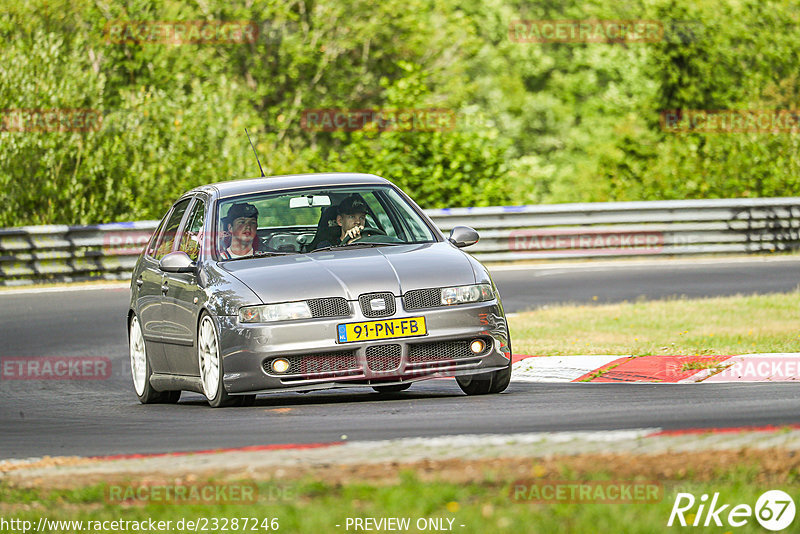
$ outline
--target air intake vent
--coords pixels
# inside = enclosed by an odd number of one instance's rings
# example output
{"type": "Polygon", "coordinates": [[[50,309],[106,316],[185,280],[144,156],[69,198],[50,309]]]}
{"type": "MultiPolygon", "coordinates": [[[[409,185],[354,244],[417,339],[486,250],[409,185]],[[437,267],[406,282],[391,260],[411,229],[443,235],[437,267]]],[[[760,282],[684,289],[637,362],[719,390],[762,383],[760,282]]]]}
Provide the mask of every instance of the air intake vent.
{"type": "Polygon", "coordinates": [[[316,375],[328,375],[358,369],[358,365],[355,353],[355,351],[339,351],[337,352],[323,352],[299,355],[280,357],[289,361],[290,366],[286,373],[278,375],[271,370],[271,365],[273,358],[266,359],[263,363],[264,370],[269,374],[275,376],[300,375],[306,376],[312,379],[316,375]]]}
{"type": "Polygon", "coordinates": [[[470,340],[464,340],[422,343],[409,345],[408,362],[413,363],[428,362],[469,358],[480,356],[487,353],[491,350],[492,344],[490,339],[484,339],[487,348],[480,354],[473,353],[470,349],[470,340]]]}
{"type": "Polygon", "coordinates": [[[438,287],[433,289],[426,289],[414,290],[407,292],[404,296],[404,307],[408,310],[428,308],[437,307],[441,306],[441,291],[438,287]]]}
{"type": "Polygon", "coordinates": [[[339,317],[350,316],[350,308],[346,299],[341,297],[328,298],[312,299],[306,301],[313,317],[316,318],[339,317]]]}
{"type": "Polygon", "coordinates": [[[397,344],[384,345],[371,346],[366,349],[366,357],[369,369],[376,372],[392,371],[399,368],[401,361],[401,346],[397,344]]]}

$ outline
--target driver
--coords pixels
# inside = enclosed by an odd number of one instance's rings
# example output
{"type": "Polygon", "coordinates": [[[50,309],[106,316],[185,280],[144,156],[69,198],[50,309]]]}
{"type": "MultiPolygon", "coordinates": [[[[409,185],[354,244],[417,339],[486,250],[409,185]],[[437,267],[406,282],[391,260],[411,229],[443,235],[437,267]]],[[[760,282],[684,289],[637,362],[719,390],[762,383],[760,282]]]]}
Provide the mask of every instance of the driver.
{"type": "Polygon", "coordinates": [[[253,204],[245,203],[235,203],[230,208],[224,222],[227,232],[231,237],[229,246],[221,252],[222,257],[226,259],[235,259],[254,255],[254,250],[253,243],[257,234],[258,222],[258,211],[253,204]]]}
{"type": "Polygon", "coordinates": [[[361,236],[361,232],[366,224],[366,220],[367,206],[363,199],[356,195],[351,195],[343,200],[339,205],[336,223],[341,227],[341,231],[338,242],[332,245],[340,245],[349,243],[358,240],[361,236]]]}

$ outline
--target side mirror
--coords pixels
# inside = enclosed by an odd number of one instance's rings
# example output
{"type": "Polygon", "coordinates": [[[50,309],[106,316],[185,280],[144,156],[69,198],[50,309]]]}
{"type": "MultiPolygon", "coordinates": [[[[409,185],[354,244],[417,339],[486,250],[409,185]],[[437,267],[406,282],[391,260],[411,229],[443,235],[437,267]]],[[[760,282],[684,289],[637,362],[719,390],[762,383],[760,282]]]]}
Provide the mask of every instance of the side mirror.
{"type": "Polygon", "coordinates": [[[159,263],[159,267],[162,271],[172,273],[180,273],[195,272],[196,265],[186,253],[182,251],[175,251],[164,256],[159,263]]]}
{"type": "Polygon", "coordinates": [[[478,242],[479,238],[477,231],[470,227],[464,226],[456,226],[451,231],[448,240],[459,248],[470,246],[478,242]]]}

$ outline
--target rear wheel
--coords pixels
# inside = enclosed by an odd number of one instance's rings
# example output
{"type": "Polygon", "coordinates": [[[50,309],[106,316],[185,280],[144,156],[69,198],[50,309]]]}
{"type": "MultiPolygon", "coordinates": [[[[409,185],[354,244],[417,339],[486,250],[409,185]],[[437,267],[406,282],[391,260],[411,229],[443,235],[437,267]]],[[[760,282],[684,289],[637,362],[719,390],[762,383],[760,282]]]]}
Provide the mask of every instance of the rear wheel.
{"type": "Polygon", "coordinates": [[[506,368],[497,371],[486,373],[473,375],[461,376],[456,377],[457,382],[462,391],[468,395],[472,395],[495,394],[503,391],[509,386],[511,375],[511,363],[510,359],[506,368]]]}
{"type": "Polygon", "coordinates": [[[200,376],[204,393],[211,407],[220,407],[252,405],[256,395],[229,395],[223,385],[223,364],[220,356],[218,338],[215,326],[209,314],[203,314],[198,330],[198,338],[197,342],[200,376]]]}
{"type": "Polygon", "coordinates": [[[411,383],[404,384],[400,384],[383,386],[373,386],[373,389],[379,393],[395,393],[404,391],[411,387],[411,383]]]}
{"type": "Polygon", "coordinates": [[[172,391],[160,392],[155,390],[150,383],[152,372],[140,323],[135,314],[130,321],[129,330],[129,347],[131,371],[135,391],[142,404],[161,403],[177,403],[181,395],[181,391],[172,391]]]}

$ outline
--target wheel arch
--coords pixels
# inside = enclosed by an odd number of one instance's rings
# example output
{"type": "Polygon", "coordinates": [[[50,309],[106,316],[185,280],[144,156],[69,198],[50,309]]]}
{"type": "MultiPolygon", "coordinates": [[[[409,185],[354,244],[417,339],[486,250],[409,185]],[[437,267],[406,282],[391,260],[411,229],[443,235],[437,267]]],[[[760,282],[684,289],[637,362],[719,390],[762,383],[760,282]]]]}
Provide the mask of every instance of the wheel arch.
{"type": "Polygon", "coordinates": [[[127,315],[126,325],[126,329],[128,340],[129,342],[130,340],[130,327],[133,316],[137,314],[133,308],[129,308],[127,315]]]}

